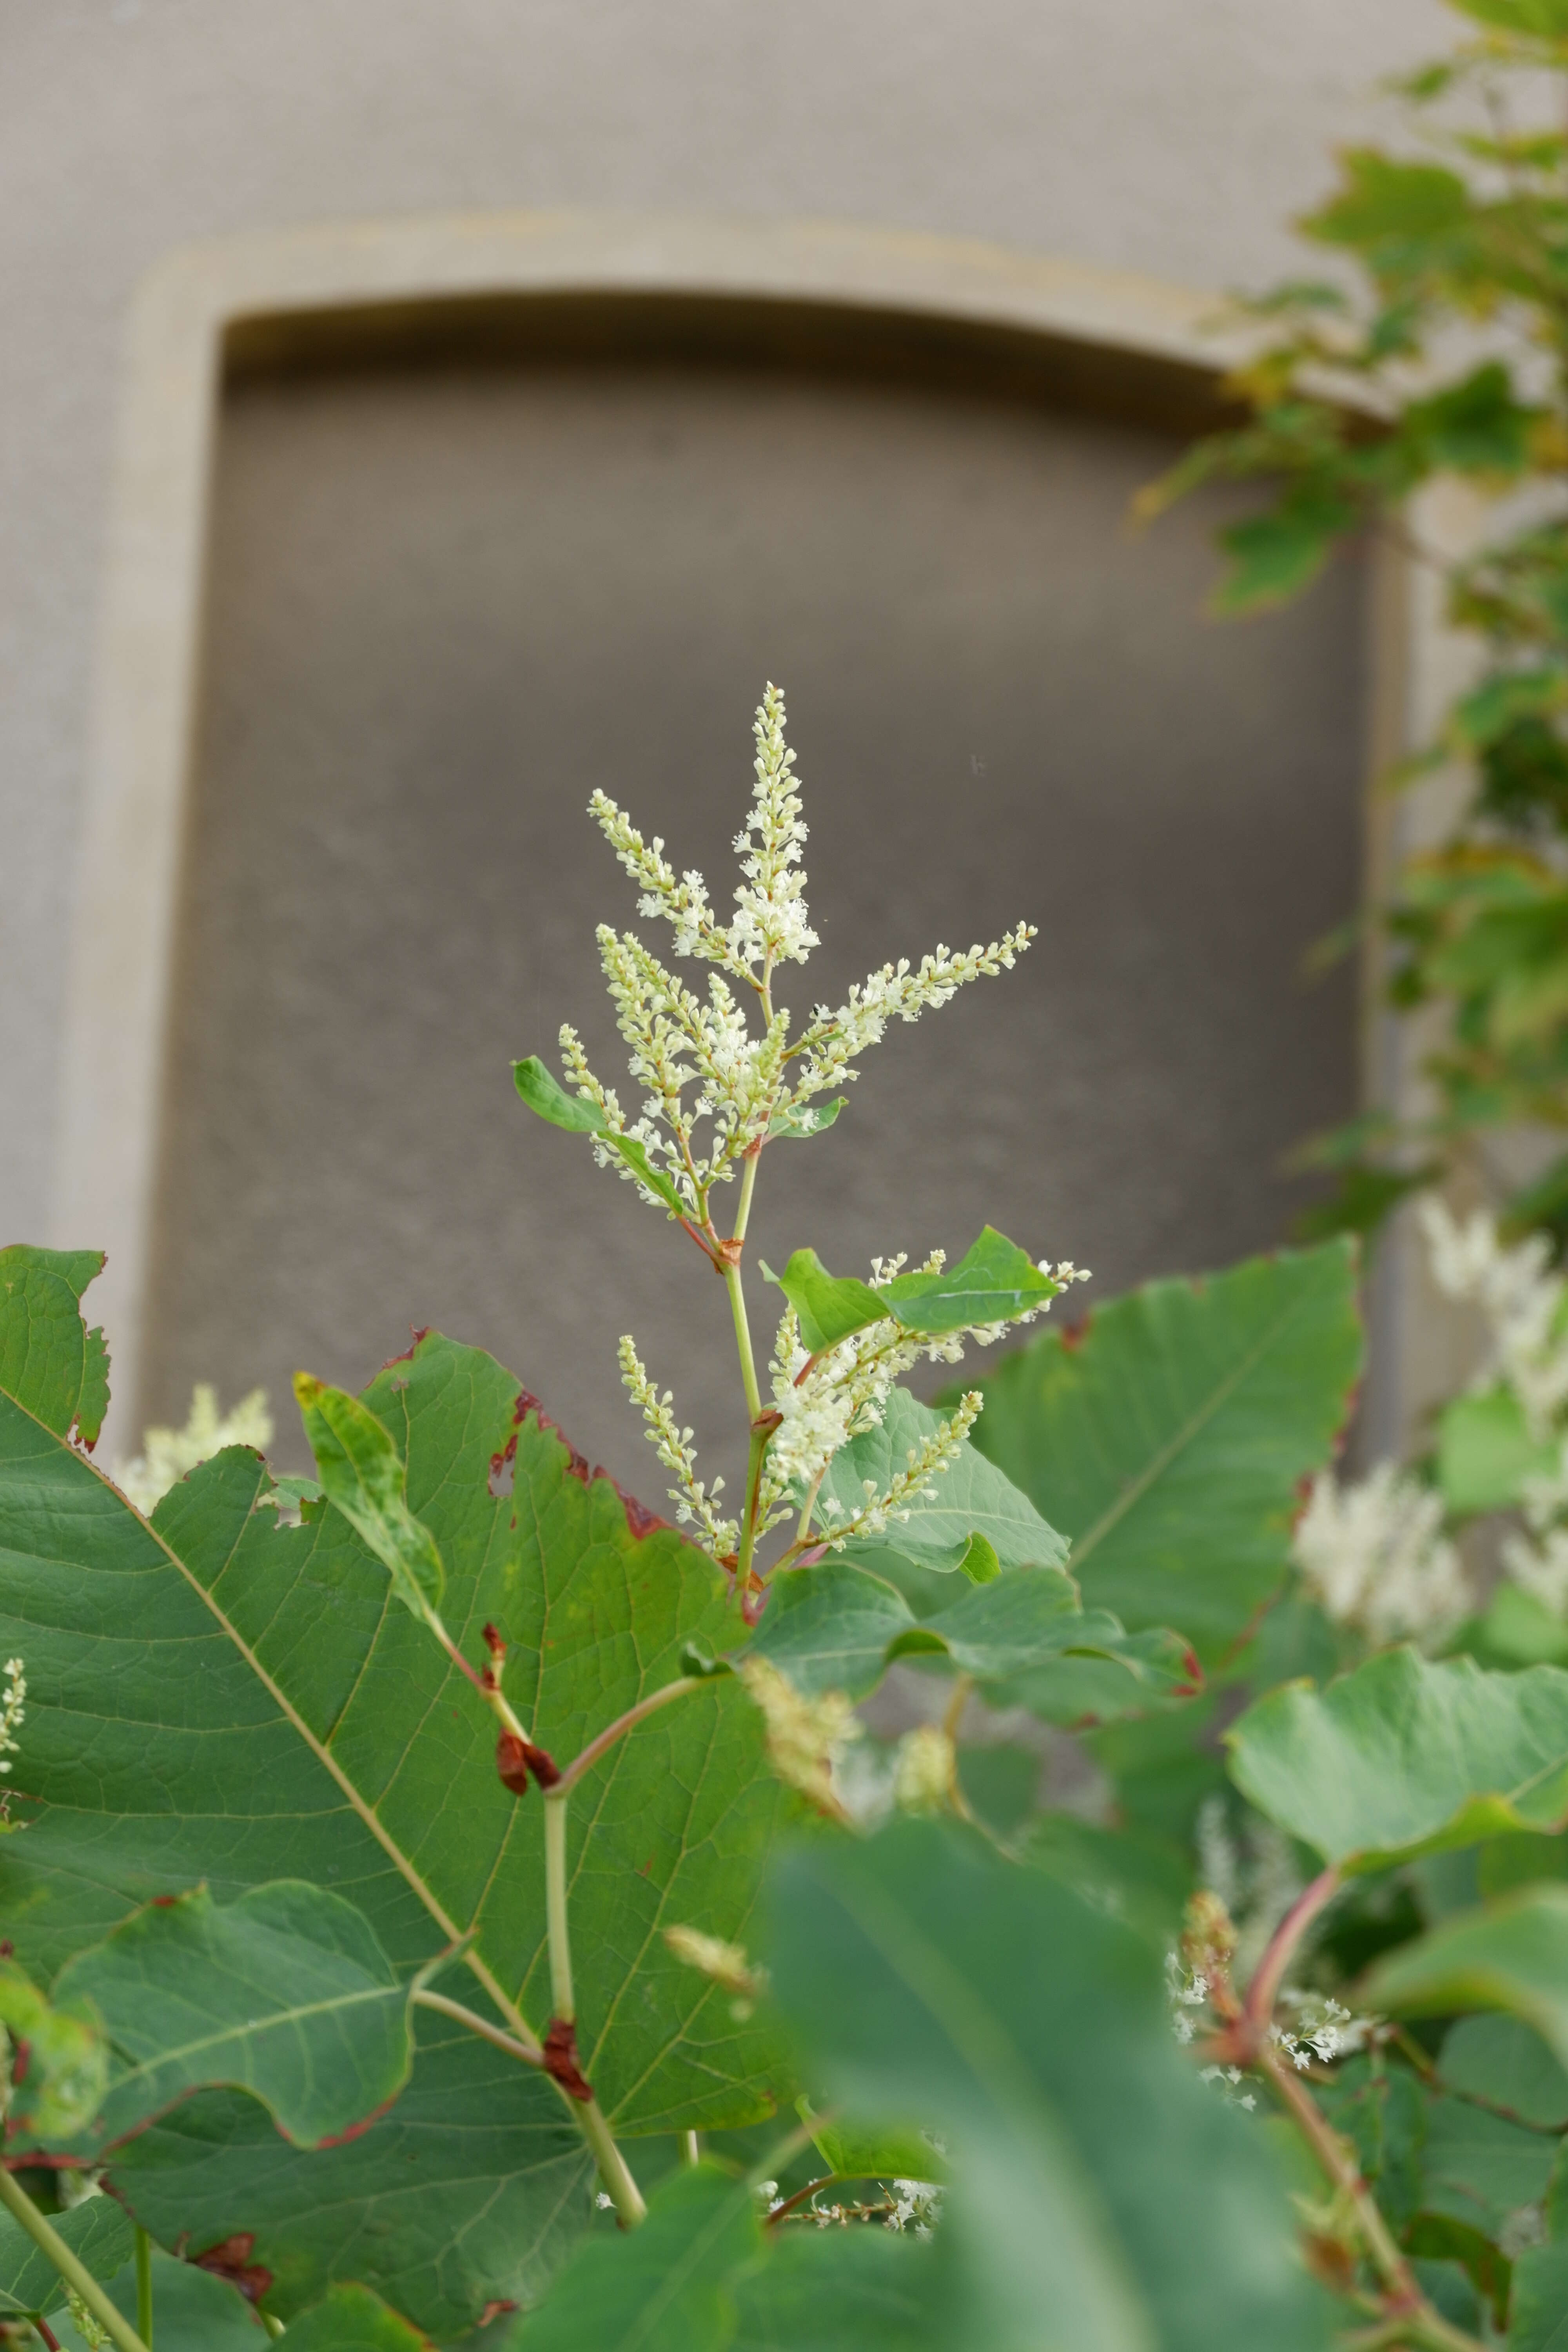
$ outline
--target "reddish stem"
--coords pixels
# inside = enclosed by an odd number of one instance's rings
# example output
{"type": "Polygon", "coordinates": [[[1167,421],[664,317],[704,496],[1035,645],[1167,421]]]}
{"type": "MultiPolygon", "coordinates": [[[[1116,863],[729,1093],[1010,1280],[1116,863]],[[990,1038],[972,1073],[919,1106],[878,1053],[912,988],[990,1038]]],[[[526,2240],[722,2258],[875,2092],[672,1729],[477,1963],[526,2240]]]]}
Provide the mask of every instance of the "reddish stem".
{"type": "Polygon", "coordinates": [[[1266,2038],[1284,1976],[1307,1930],[1339,1891],[1341,1881],[1338,1868],[1331,1867],[1311,1882],[1284,1916],[1260,1959],[1247,1989],[1245,2016],[1250,2037],[1258,2047],[1266,2038]]]}

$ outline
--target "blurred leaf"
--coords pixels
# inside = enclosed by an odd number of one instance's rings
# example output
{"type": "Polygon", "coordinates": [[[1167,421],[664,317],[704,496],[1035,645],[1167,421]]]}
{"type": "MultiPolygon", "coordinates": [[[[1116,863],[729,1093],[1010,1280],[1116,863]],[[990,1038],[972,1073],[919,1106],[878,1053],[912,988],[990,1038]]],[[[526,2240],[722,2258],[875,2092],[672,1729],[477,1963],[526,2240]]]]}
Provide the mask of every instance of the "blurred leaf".
{"type": "Polygon", "coordinates": [[[1422,2157],[1427,2131],[1428,2102],[1416,2077],[1405,2066],[1352,2055],[1337,2068],[1333,2082],[1320,2092],[1318,2100],[1332,2125],[1352,2141],[1363,2179],[1373,2188],[1381,2210],[1396,2229],[1404,2229],[1421,2202],[1422,2157]]]}
{"type": "Polygon", "coordinates": [[[1559,2130],[1568,2128],[1568,2072],[1539,2033],[1519,2018],[1504,2014],[1482,2014],[1462,2018],[1445,2036],[1439,2061],[1441,2079],[1449,2090],[1496,2107],[1524,2125],[1559,2130]]]}
{"type": "Polygon", "coordinates": [[[1431,239],[1444,237],[1468,220],[1472,201],[1463,178],[1442,167],[1391,158],[1373,150],[1349,150],[1342,155],[1342,185],[1338,194],[1300,224],[1304,233],[1322,242],[1357,250],[1366,255],[1374,268],[1392,255],[1404,256],[1431,239]]]}
{"type": "Polygon", "coordinates": [[[1556,1829],[1568,1818],[1568,1673],[1541,1665],[1512,1675],[1487,1675],[1467,1658],[1433,1664],[1407,1647],[1382,1653],[1319,1692],[1301,1685],[1288,1685],[1258,1700],[1226,1734],[1231,1778],[1258,1810],[1347,1873],[1360,1873],[1515,1828],[1556,1829]]]}
{"type": "Polygon", "coordinates": [[[730,2352],[936,2352],[940,2340],[930,2303],[932,2250],[883,2228],[816,2229],[784,2231],[762,2266],[739,2273],[732,2285],[738,2320],[730,2352]]]}
{"type": "Polygon", "coordinates": [[[520,2322],[502,2339],[508,2352],[724,2352],[733,2340],[736,2315],[730,2284],[731,2274],[762,2250],[755,2200],[749,2187],[708,2164],[677,2169],[653,2191],[646,2221],[631,2234],[607,2233],[588,2240],[557,2281],[542,2307],[520,2322]]]}
{"type": "Polygon", "coordinates": [[[1216,537],[1228,561],[1225,573],[1210,602],[1212,611],[1226,616],[1272,609],[1300,594],[1322,572],[1339,537],[1354,527],[1360,517],[1343,498],[1289,492],[1275,508],[1220,530],[1216,537]]]}
{"type": "Polygon", "coordinates": [[[1136,1936],[1042,1874],[1003,1864],[976,1839],[938,1823],[904,1822],[858,1845],[820,1843],[783,1856],[775,1873],[770,1948],[776,1989],[816,2076],[858,2114],[926,2117],[946,2140],[953,2179],[934,2251],[933,2279],[963,2314],[963,2340],[997,2352],[1292,2352],[1326,2343],[1323,2309],[1292,2257],[1285,2197],[1265,2142],[1247,2119],[1206,2094],[1170,2038],[1158,1957],[1136,1936]]]}
{"type": "Polygon", "coordinates": [[[1524,2250],[1515,2261],[1508,2344],[1510,2352],[1564,2352],[1568,2345],[1568,2244],[1567,2241],[1524,2250]]]}
{"type": "Polygon", "coordinates": [[[281,2339],[291,2352],[427,2352],[428,2339],[401,2318],[368,2289],[353,2284],[334,2288],[325,2301],[290,2324],[281,2339]]]}
{"type": "Polygon", "coordinates": [[[1445,1405],[1438,1421],[1437,1478],[1447,1509],[1454,1515],[1468,1516],[1510,1508],[1520,1501],[1526,1481],[1549,1475],[1556,1467],[1557,1447],[1533,1437],[1515,1391],[1501,1386],[1487,1391],[1464,1393],[1445,1405]]]}
{"type": "MultiPolygon", "coordinates": [[[[1510,476],[1520,472],[1531,459],[1531,432],[1538,411],[1518,400],[1507,368],[1496,360],[1484,362],[1458,383],[1406,404],[1399,430],[1419,447],[1423,464],[1441,470],[1510,476]]],[[[1457,706],[1461,715],[1476,707],[1473,696],[1457,706]]]]}
{"type": "Polygon", "coordinates": [[[1560,2065],[1568,2065],[1568,1885],[1545,1884],[1521,1890],[1481,1911],[1459,1915],[1380,1961],[1366,1980],[1366,1998],[1378,2008],[1399,2014],[1442,2015],[1470,2010],[1503,2010],[1534,2028],[1549,2045],[1560,2065]]]}
{"type": "Polygon", "coordinates": [[[1089,1604],[1110,1608],[1131,1631],[1175,1624],[1207,1664],[1225,1654],[1284,1581],[1301,1482],[1328,1460],[1352,1401],[1362,1361],[1354,1244],[1340,1240],[1306,1253],[1280,1252],[1198,1281],[1158,1281],[1097,1309],[1076,1332],[1049,1331],[997,1364],[984,1381],[984,1407],[973,1440],[1071,1540],[1070,1564],[1089,1604]]]}
{"type": "Polygon", "coordinates": [[[1544,2197],[1556,2151],[1554,2139],[1510,2122],[1465,2100],[1440,2097],[1431,2104],[1423,2161],[1422,2210],[1466,2222],[1494,2242],[1509,2217],[1544,2197]]]}
{"type": "MultiPolygon", "coordinates": [[[[156,2352],[265,2352],[266,2334],[250,2305],[233,2284],[193,2263],[173,2258],[155,2247],[151,2252],[156,2352]]],[[[133,2263],[130,2262],[104,2284],[110,2300],[133,2326],[137,2317],[137,2283],[133,2263]]],[[[63,2352],[88,2352],[85,2341],[62,2308],[51,2320],[63,2352]]]]}
{"type": "Polygon", "coordinates": [[[0,1958],[0,2055],[6,2034],[26,2061],[12,2066],[5,2118],[9,2131],[24,2130],[38,2138],[68,2137],[85,2127],[96,2114],[108,2076],[109,2050],[91,2009],[68,1995],[61,2005],[45,1998],[14,1961],[0,1958]]]}

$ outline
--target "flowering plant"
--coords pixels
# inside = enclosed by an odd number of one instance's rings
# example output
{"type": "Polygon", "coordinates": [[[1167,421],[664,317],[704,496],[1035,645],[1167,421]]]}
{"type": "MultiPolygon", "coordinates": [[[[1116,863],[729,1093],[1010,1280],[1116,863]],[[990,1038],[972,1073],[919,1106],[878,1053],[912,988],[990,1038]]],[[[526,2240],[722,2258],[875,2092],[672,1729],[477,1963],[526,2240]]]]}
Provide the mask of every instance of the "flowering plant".
{"type": "MultiPolygon", "coordinates": [[[[564,1085],[533,1056],[516,1088],[601,1161],[726,1284],[748,1469],[734,1507],[624,1339],[622,1370],[669,1481],[673,1524],[589,1469],[535,1396],[482,1352],[427,1331],[358,1394],[296,1378],[316,1477],[274,1479],[261,1405],[157,1433],[116,1479],[95,1461],[109,1359],[80,1307],[92,1253],[0,1253],[0,2326],[47,2346],[188,2352],[258,2328],[305,2351],[1052,2346],[1199,2352],[1549,2342],[1563,2252],[1551,2172],[1568,2125],[1568,1675],[1551,1664],[1384,1643],[1424,1607],[1432,1639],[1458,1573],[1440,1496],[1303,1487],[1322,1477],[1359,1370],[1353,1249],[1334,1242],[1149,1287],[1066,1331],[1047,1318],[1084,1276],[985,1229],[964,1253],[831,1273],[808,1245],[748,1294],[745,1244],[763,1155],[834,1124],[858,1057],[1027,948],[1030,927],[879,972],[796,1027],[774,990],[813,946],[782,698],[763,701],[735,915],[600,794],[595,815],[645,916],[709,971],[705,994],[626,931],[599,934],[639,1102],[634,1117],[562,1030],[564,1085]],[[1041,1328],[936,1405],[904,1376],[1041,1328]],[[750,1319],[764,1296],[777,1314],[765,1374],[750,1319]]],[[[1442,1247],[1500,1318],[1498,1379],[1529,1444],[1555,1447],[1561,1301],[1539,1260],[1442,1228],[1442,1247]]]]}

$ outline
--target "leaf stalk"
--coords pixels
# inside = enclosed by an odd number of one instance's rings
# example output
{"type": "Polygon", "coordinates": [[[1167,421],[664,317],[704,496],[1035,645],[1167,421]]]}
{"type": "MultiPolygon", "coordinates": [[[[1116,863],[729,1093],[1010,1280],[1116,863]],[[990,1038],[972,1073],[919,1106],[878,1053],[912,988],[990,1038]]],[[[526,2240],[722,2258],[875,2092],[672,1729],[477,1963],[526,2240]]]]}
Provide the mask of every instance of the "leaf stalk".
{"type": "Polygon", "coordinates": [[[0,2201],[51,2263],[59,2276],[79,2297],[121,2352],[151,2352],[146,2341],[128,2323],[97,2281],[9,2172],[0,2164],[0,2201]]]}

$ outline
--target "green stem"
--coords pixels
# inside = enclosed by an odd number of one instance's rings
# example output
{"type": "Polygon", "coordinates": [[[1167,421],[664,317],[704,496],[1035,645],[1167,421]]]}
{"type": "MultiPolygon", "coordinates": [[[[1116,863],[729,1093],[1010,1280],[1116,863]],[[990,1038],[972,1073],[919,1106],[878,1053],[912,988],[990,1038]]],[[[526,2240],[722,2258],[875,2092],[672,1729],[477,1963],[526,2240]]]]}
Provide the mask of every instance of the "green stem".
{"type": "Polygon", "coordinates": [[[749,1418],[753,1423],[761,1415],[763,1409],[754,1361],[740,1269],[737,1265],[726,1264],[725,1281],[729,1292],[749,1418]]]}
{"type": "Polygon", "coordinates": [[[746,1498],[735,1577],[737,1590],[744,1593],[752,1567],[757,1538],[758,1501],[763,1465],[771,1432],[753,1427],[751,1433],[746,1482],[746,1498]]]}
{"type": "Polygon", "coordinates": [[[10,2173],[0,2165],[0,2201],[51,2263],[61,2279],[77,2294],[121,2352],[149,2352],[149,2347],[124,2318],[104,2291],[10,2173]]]}
{"type": "Polygon", "coordinates": [[[574,2000],[569,1934],[567,1892],[567,1811],[564,1790],[558,1784],[543,1798],[547,1926],[552,2018],[571,2022],[574,2020],[574,2000]]]}
{"type": "Polygon", "coordinates": [[[284,2324],[267,2312],[258,2310],[257,2315],[269,2337],[275,2337],[282,2336],[284,2332],[284,2324]]]}
{"type": "Polygon", "coordinates": [[[680,1677],[644,1698],[607,1727],[562,1772],[546,1795],[546,1802],[560,1805],[576,1784],[617,1739],[668,1704],[702,1686],[707,1676],[691,1675],[680,1677]]]}
{"type": "Polygon", "coordinates": [[[543,2064],[543,2053],[539,2046],[527,2044],[456,2000],[422,1987],[416,1987],[410,1997],[413,2003],[452,2019],[502,2051],[536,2068],[543,2064]]]}
{"type": "Polygon", "coordinates": [[[700,2163],[701,2156],[700,2137],[696,2130],[686,2130],[679,2135],[680,2162],[688,2166],[695,2166],[700,2163]]]}
{"type": "Polygon", "coordinates": [[[614,2201],[622,2228],[635,2229],[646,2219],[647,2208],[640,2191],[595,2100],[585,2103],[573,2102],[583,2129],[594,2152],[606,2189],[614,2201]]]}
{"type": "Polygon", "coordinates": [[[150,2236],[141,2226],[136,2225],[134,2244],[137,2298],[137,2324],[139,2331],[149,2347],[153,2345],[153,2302],[150,2236]]]}

